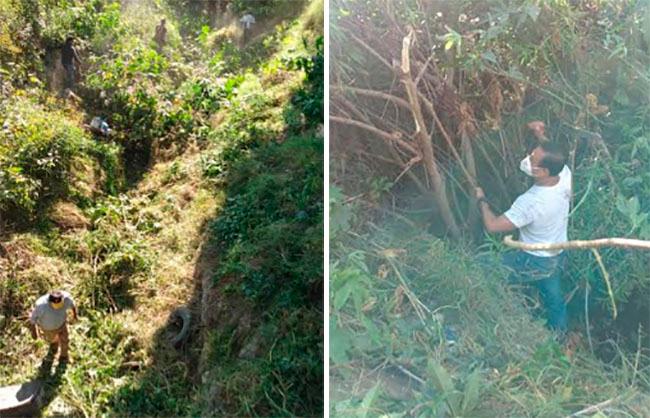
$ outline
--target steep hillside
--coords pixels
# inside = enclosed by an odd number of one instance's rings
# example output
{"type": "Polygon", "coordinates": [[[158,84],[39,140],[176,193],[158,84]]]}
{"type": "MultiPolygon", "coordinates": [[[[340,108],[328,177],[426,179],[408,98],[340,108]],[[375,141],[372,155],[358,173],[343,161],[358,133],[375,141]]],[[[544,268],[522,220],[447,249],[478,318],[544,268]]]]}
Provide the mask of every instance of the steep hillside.
{"type": "Polygon", "coordinates": [[[40,377],[45,383],[44,414],[73,416],[316,415],[322,414],[322,263],[323,95],[322,2],[230,2],[210,28],[213,11],[198,9],[190,2],[39,2],[37,7],[21,1],[3,0],[0,22],[13,30],[0,36],[2,90],[0,125],[0,383],[13,384],[40,377]],[[25,323],[35,298],[55,287],[71,292],[79,307],[79,322],[70,326],[72,360],[68,365],[47,363],[45,341],[32,341],[25,323]],[[58,46],[73,34],[81,59],[81,75],[71,94],[64,90],[58,46]],[[256,16],[255,32],[244,42],[237,16],[249,8],[256,16]],[[165,16],[168,33],[166,45],[158,51],[152,39],[156,24],[165,16]],[[171,344],[181,327],[177,314],[184,306],[192,317],[187,336],[171,344]],[[113,130],[108,137],[87,130],[94,116],[101,116],[113,130]]]}

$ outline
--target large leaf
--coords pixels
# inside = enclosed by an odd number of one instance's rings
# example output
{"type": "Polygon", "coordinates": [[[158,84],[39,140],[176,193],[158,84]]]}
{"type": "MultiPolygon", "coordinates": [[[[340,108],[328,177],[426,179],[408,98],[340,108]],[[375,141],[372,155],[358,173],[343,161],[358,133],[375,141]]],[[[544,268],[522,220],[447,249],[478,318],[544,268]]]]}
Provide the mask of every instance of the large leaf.
{"type": "Polygon", "coordinates": [[[470,375],[467,379],[464,390],[464,396],[462,404],[462,410],[465,415],[474,409],[478,406],[480,385],[480,377],[479,370],[477,367],[470,375]]]}
{"type": "MultiPolygon", "coordinates": [[[[360,406],[359,412],[357,416],[360,418],[366,418],[370,411],[372,404],[379,393],[380,383],[377,383],[374,387],[367,392],[360,406]]],[[[369,416],[374,416],[377,414],[372,414],[369,416]]]]}
{"type": "Polygon", "coordinates": [[[352,345],[349,333],[344,329],[338,327],[335,320],[330,320],[329,347],[330,359],[336,364],[348,363],[349,359],[347,352],[352,345]]]}
{"type": "Polygon", "coordinates": [[[431,359],[428,366],[430,376],[433,380],[433,383],[436,390],[440,392],[450,394],[454,389],[453,381],[451,377],[445,368],[439,363],[435,360],[431,359]]]}

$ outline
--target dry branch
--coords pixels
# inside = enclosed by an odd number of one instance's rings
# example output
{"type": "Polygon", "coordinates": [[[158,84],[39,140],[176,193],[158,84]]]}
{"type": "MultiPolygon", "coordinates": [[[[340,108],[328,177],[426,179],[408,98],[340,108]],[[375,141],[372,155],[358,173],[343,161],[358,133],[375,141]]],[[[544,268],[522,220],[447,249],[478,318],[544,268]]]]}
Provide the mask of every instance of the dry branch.
{"type": "Polygon", "coordinates": [[[422,151],[424,164],[432,185],[434,196],[442,218],[454,238],[460,238],[460,231],[451,211],[446,193],[445,181],[439,169],[434,153],[432,144],[423,117],[418,93],[414,82],[411,75],[410,64],[410,48],[414,33],[411,28],[408,35],[403,38],[401,62],[401,77],[406,89],[412,113],[416,127],[415,135],[422,151]]]}
{"type": "Polygon", "coordinates": [[[354,120],[331,115],[329,118],[331,121],[352,126],[355,126],[373,133],[376,135],[389,142],[397,144],[417,156],[421,154],[418,149],[401,139],[402,135],[398,132],[388,133],[368,124],[354,120]]]}
{"type": "Polygon", "coordinates": [[[614,398],[613,398],[588,407],[574,413],[567,417],[568,418],[572,418],[581,416],[586,414],[590,414],[595,412],[599,412],[605,407],[610,405],[616,399],[614,398]]]}
{"type": "Polygon", "coordinates": [[[535,251],[542,250],[558,250],[589,249],[607,247],[614,247],[646,250],[650,250],[650,241],[645,240],[622,238],[616,237],[591,240],[576,240],[559,243],[548,244],[544,243],[533,244],[520,242],[513,239],[511,235],[504,237],[504,242],[507,246],[523,250],[535,251]]]}
{"type": "Polygon", "coordinates": [[[340,87],[332,87],[331,90],[336,91],[348,91],[353,93],[370,97],[380,98],[389,101],[407,109],[410,110],[410,104],[405,100],[399,97],[386,93],[379,91],[365,89],[352,87],[338,88],[340,87]]]}

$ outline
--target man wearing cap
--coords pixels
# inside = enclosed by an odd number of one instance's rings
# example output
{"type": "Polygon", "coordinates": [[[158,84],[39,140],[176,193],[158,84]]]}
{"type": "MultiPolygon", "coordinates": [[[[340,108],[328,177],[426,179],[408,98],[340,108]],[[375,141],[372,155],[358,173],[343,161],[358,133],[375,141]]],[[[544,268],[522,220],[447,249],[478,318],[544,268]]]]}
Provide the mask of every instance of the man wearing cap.
{"type": "MultiPolygon", "coordinates": [[[[519,241],[526,243],[561,243],[567,241],[568,220],[572,188],[572,173],[566,165],[566,153],[560,145],[549,141],[544,134],[544,124],[538,120],[527,124],[539,141],[537,146],[520,162],[520,169],[528,176],[533,178],[534,184],[530,189],[516,199],[509,210],[498,217],[491,209],[481,188],[476,188],[476,197],[479,203],[484,224],[488,232],[506,232],[519,229],[519,241]]],[[[561,288],[561,276],[566,264],[565,254],[561,251],[518,251],[506,252],[502,262],[513,271],[508,280],[514,283],[524,283],[532,285],[539,290],[547,314],[548,326],[563,335],[567,328],[567,316],[565,303],[561,288]]]]}
{"type": "Polygon", "coordinates": [[[39,328],[44,339],[50,343],[50,348],[54,350],[60,347],[60,354],[59,361],[68,362],[68,354],[69,342],[67,324],[67,311],[72,309],[73,319],[77,321],[77,313],[75,304],[70,294],[64,291],[54,291],[42,296],[37,300],[30,316],[30,330],[33,338],[37,339],[39,335],[39,328]]]}

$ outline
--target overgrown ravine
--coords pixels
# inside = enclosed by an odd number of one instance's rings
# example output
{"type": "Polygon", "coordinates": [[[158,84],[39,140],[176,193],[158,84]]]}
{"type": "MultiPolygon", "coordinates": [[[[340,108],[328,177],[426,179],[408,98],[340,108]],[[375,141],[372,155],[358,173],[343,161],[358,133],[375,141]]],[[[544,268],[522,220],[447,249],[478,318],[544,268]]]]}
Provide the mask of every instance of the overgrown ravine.
{"type": "MultiPolygon", "coordinates": [[[[0,173],[29,181],[0,184],[0,226],[0,315],[0,382],[13,384],[39,377],[45,380],[44,415],[86,416],[251,414],[312,415],[322,409],[322,304],[311,304],[322,296],[322,163],[323,73],[322,2],[275,2],[275,8],[260,7],[257,31],[245,46],[240,44],[236,20],[212,29],[195,16],[190,6],[143,2],[118,4],[99,0],[76,8],[51,7],[43,32],[52,37],[76,30],[84,60],[84,76],[71,96],[60,93],[56,70],[37,85],[25,85],[23,79],[2,86],[11,94],[0,103],[5,111],[3,132],[24,148],[0,148],[0,162],[13,159],[15,167],[0,173]],[[31,340],[23,324],[35,298],[54,287],[70,290],[79,305],[80,321],[70,326],[72,363],[66,368],[39,369],[46,351],[45,343],[31,340]],[[163,15],[170,26],[169,43],[159,55],[147,44],[150,31],[163,15]],[[171,315],[180,306],[192,312],[188,337],[174,348],[169,342],[179,329],[171,315]],[[114,132],[108,138],[88,133],[83,126],[96,114],[106,118],[114,132]],[[285,174],[286,167],[301,175],[299,180],[285,174]],[[284,279],[283,287],[265,284],[270,282],[284,279]],[[277,359],[266,356],[267,349],[275,349],[277,359]],[[298,388],[286,392],[285,383],[298,388]],[[288,331],[282,324],[296,323],[288,331]],[[245,251],[256,253],[253,261],[245,251]]],[[[36,9],[5,10],[10,19],[30,19],[36,9]]],[[[19,65],[39,67],[26,57],[19,65]]]]}

